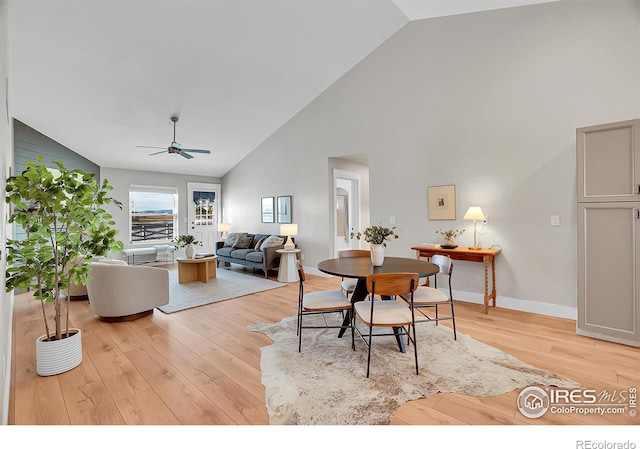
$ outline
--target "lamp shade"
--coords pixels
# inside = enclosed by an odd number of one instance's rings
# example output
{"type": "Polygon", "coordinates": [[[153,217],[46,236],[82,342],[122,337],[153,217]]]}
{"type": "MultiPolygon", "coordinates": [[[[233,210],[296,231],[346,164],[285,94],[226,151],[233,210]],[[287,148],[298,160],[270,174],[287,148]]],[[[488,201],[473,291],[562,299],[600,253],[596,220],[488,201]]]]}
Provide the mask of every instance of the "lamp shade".
{"type": "Polygon", "coordinates": [[[298,225],[296,224],[281,224],[280,227],[280,234],[284,236],[296,236],[298,233],[298,225]]]}
{"type": "Polygon", "coordinates": [[[481,221],[485,220],[485,216],[482,211],[483,210],[479,207],[473,206],[468,209],[463,218],[463,219],[468,220],[481,221]]]}
{"type": "Polygon", "coordinates": [[[229,223],[220,223],[218,226],[218,230],[221,232],[227,232],[231,231],[231,224],[229,223]]]}

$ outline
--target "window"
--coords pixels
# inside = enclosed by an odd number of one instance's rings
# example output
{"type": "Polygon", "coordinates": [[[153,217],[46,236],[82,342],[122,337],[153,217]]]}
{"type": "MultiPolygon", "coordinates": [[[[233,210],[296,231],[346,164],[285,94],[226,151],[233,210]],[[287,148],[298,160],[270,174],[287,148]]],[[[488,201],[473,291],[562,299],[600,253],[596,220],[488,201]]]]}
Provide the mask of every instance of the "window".
{"type": "Polygon", "coordinates": [[[130,233],[130,243],[147,242],[156,243],[169,241],[177,236],[178,226],[178,188],[162,187],[131,185],[129,189],[130,233]]]}

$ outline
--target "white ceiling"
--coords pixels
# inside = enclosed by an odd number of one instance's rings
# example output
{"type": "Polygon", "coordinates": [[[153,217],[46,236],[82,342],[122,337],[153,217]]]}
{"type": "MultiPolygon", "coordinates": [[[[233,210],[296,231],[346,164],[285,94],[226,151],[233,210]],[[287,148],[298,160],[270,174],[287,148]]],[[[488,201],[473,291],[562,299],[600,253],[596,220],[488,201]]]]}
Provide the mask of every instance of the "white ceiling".
{"type": "Polygon", "coordinates": [[[10,51],[9,92],[11,115],[101,166],[221,177],[299,111],[410,20],[551,1],[547,0],[129,0],[9,0],[10,51]],[[175,139],[186,147],[212,149],[212,155],[197,155],[191,160],[168,155],[148,156],[151,151],[135,145],[168,147],[174,134],[170,117],[176,113],[179,117],[175,139]]]}

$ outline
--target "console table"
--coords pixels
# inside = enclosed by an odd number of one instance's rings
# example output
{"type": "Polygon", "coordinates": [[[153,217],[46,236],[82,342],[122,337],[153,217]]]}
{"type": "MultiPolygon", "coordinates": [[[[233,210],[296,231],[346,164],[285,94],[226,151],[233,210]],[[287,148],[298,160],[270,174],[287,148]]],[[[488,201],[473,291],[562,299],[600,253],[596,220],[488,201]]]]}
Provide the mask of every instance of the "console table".
{"type": "Polygon", "coordinates": [[[484,265],[484,289],[485,287],[484,299],[485,313],[488,313],[488,306],[492,298],[494,308],[496,305],[496,286],[495,263],[495,256],[499,254],[502,250],[494,248],[484,248],[476,250],[469,249],[468,247],[459,247],[452,249],[444,249],[437,245],[428,246],[424,245],[410,248],[416,251],[416,256],[418,259],[423,258],[430,260],[433,255],[439,254],[448,256],[454,260],[460,260],[474,262],[482,262],[484,265]],[[488,276],[489,268],[491,264],[492,284],[492,289],[489,293],[489,280],[488,276]]]}

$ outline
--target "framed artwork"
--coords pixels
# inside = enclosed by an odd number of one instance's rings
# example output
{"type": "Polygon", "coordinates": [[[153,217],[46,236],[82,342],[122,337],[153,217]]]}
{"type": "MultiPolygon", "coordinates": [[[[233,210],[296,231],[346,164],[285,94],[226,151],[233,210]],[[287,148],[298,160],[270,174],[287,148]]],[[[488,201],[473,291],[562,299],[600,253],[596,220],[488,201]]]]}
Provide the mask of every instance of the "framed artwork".
{"type": "Polygon", "coordinates": [[[275,223],[274,201],[274,197],[263,197],[261,200],[261,223],[275,223]]]}
{"type": "Polygon", "coordinates": [[[455,185],[445,185],[443,186],[432,186],[428,187],[428,220],[456,220],[456,208],[455,185]]]}
{"type": "Polygon", "coordinates": [[[277,196],[277,223],[283,223],[288,224],[292,223],[292,217],[291,196],[277,196]]]}

